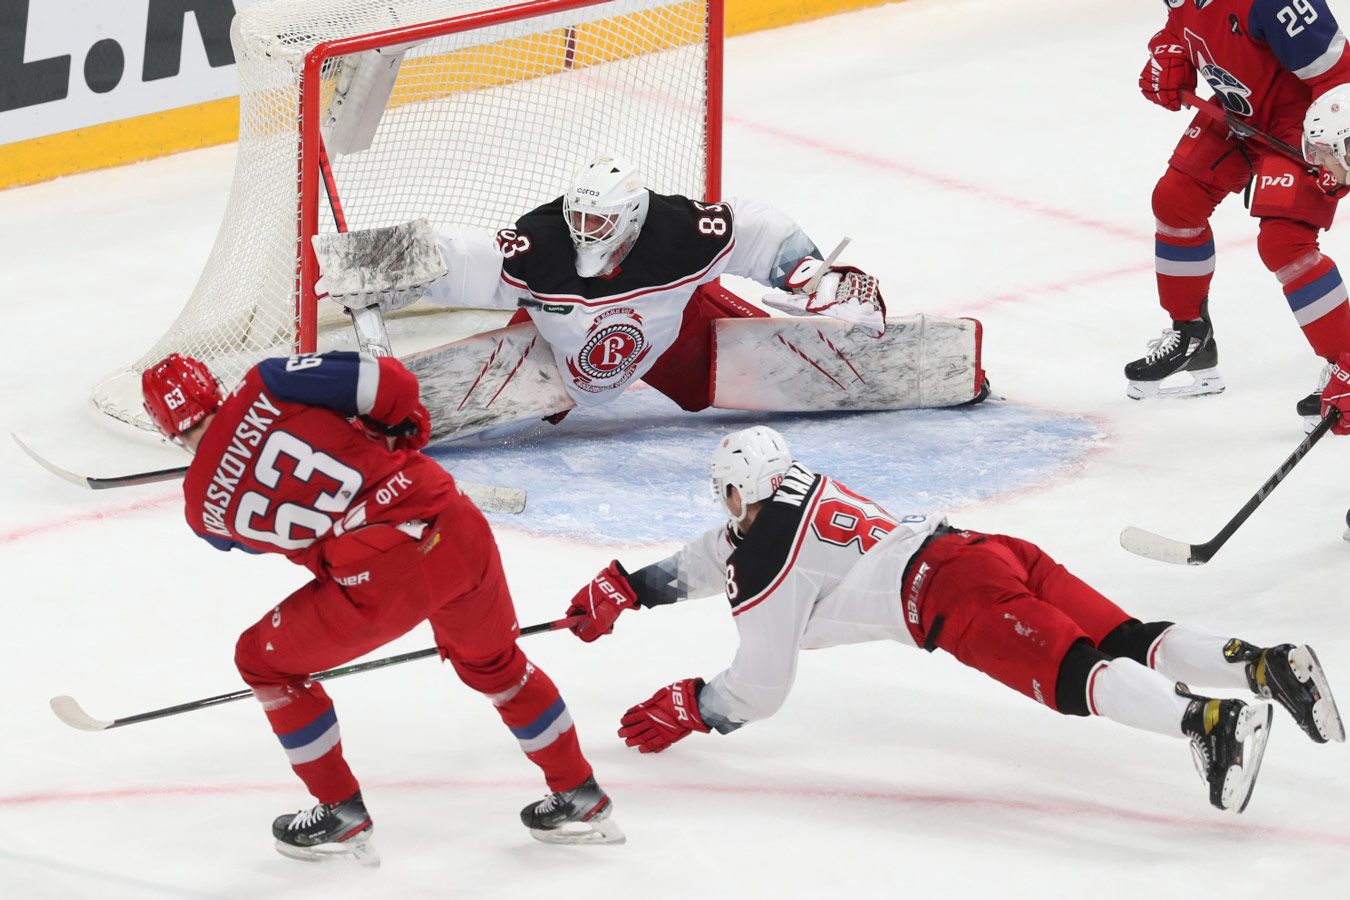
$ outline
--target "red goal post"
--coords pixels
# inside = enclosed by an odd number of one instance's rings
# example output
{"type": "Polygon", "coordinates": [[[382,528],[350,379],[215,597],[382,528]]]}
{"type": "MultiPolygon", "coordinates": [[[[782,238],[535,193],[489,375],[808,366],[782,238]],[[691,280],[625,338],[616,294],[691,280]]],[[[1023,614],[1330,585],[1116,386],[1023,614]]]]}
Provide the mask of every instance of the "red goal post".
{"type": "Polygon", "coordinates": [[[231,32],[240,74],[240,136],[231,196],[213,249],[190,300],[169,330],[145,355],[95,386],[93,401],[105,414],[146,428],[139,400],[139,370],[172,351],[206,360],[228,386],[264,356],[353,346],[345,318],[315,300],[316,263],[310,238],[337,227],[370,228],[424,217],[437,225],[497,229],[561,193],[574,172],[594,154],[610,149],[635,159],[654,191],[720,199],[723,0],[536,0],[506,5],[488,0],[260,0],[240,10],[231,32]],[[320,163],[326,147],[334,189],[330,200],[320,163]]]}

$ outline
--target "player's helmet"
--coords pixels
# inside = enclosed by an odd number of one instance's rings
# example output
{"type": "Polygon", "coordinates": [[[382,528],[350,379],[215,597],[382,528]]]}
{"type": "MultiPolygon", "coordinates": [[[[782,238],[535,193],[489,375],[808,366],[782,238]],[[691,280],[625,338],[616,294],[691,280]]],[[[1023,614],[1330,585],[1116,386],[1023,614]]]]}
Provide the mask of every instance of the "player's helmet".
{"type": "Polygon", "coordinates": [[[741,494],[742,504],[740,515],[731,517],[736,524],[742,521],[750,504],[766,499],[778,488],[792,463],[792,457],[786,441],[781,434],[766,426],[756,426],[724,436],[714,453],[711,465],[711,477],[714,496],[721,505],[726,505],[730,487],[735,486],[741,494]]]}
{"type": "Polygon", "coordinates": [[[224,398],[223,388],[207,366],[199,360],[174,353],[142,372],[143,403],[145,410],[160,431],[169,438],[175,438],[192,428],[219,408],[224,398]]]}
{"type": "Polygon", "coordinates": [[[1350,171],[1350,159],[1347,155],[1347,142],[1350,138],[1350,83],[1333,88],[1310,105],[1305,116],[1303,132],[1303,153],[1306,161],[1324,167],[1328,160],[1334,160],[1343,170],[1350,171]]]}
{"type": "Polygon", "coordinates": [[[648,213],[649,197],[642,175],[632,163],[617,155],[603,154],[583,168],[576,176],[564,196],[563,211],[575,250],[576,270],[581,277],[608,275],[623,259],[636,241],[648,213]]]}

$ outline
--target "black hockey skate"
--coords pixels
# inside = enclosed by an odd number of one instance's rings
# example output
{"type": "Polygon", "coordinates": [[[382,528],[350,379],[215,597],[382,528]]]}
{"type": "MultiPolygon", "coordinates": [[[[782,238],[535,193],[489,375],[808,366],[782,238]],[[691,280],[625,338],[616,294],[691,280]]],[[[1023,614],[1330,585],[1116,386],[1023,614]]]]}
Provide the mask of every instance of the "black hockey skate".
{"type": "Polygon", "coordinates": [[[1263,701],[1220,700],[1192,694],[1185,685],[1178,683],[1176,693],[1191,700],[1183,716],[1182,729],[1191,742],[1192,755],[1198,771],[1209,787],[1210,803],[1218,809],[1242,812],[1249,802],[1269,735],[1273,711],[1272,705],[1263,701]]]}
{"type": "Polygon", "coordinates": [[[1149,342],[1147,355],[1127,364],[1123,372],[1128,380],[1127,396],[1133,400],[1157,397],[1190,397],[1223,392],[1224,384],[1217,371],[1217,346],[1206,310],[1202,307],[1201,319],[1187,321],[1173,321],[1171,328],[1164,330],[1160,338],[1149,342]],[[1190,383],[1174,379],[1171,385],[1164,384],[1169,378],[1183,375],[1189,376],[1190,383]]]}
{"type": "Polygon", "coordinates": [[[1313,741],[1320,743],[1345,740],[1344,726],[1324,672],[1314,651],[1306,645],[1283,644],[1269,648],[1256,647],[1238,639],[1232,639],[1225,645],[1224,653],[1229,662],[1243,664],[1250,689],[1258,696],[1276,701],[1285,708],[1313,741]]]}
{"type": "Polygon", "coordinates": [[[359,791],[347,800],[334,804],[319,804],[309,810],[276,817],[272,828],[278,852],[290,858],[307,861],[322,861],[349,857],[364,866],[379,866],[379,858],[370,842],[373,826],[359,791]]]}
{"type": "Polygon", "coordinates": [[[521,810],[521,820],[535,838],[545,843],[576,844],[590,843],[599,844],[623,843],[627,838],[618,825],[611,820],[612,802],[592,776],[575,789],[553,793],[521,810]]]}

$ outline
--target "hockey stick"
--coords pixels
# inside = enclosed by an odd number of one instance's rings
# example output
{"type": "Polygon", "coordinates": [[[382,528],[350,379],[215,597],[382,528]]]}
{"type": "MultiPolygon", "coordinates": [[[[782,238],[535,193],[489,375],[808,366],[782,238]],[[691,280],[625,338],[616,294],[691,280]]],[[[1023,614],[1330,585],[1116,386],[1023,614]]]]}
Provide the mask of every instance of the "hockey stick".
{"type": "MultiPolygon", "coordinates": [[[[54,697],[49,701],[53,711],[62,722],[76,729],[87,731],[101,731],[180,714],[235,701],[253,696],[251,688],[111,720],[98,720],[88,715],[74,698],[66,695],[54,697]]],[[[423,649],[324,671],[309,676],[309,681],[324,681],[365,671],[387,667],[439,654],[439,647],[423,649]]],[[[566,628],[582,620],[584,616],[573,616],[525,627],[519,631],[522,637],[566,628]]]]}
{"type": "Polygon", "coordinates": [[[1201,99],[1192,90],[1180,90],[1182,102],[1215,121],[1227,124],[1234,135],[1240,139],[1246,140],[1250,139],[1262,143],[1303,167],[1308,174],[1314,177],[1319,177],[1321,173],[1320,168],[1309,163],[1298,148],[1260,130],[1239,118],[1220,104],[1211,99],[1201,99]]]}
{"type": "Polygon", "coordinates": [[[1340,412],[1333,407],[1312,432],[1308,434],[1279,468],[1211,540],[1202,544],[1187,544],[1132,526],[1124,528],[1120,536],[1121,546],[1131,553],[1160,561],[1181,565],[1202,565],[1207,563],[1309,451],[1333,426],[1341,417],[1340,412]]]}
{"type": "MultiPolygon", "coordinates": [[[[26,444],[17,434],[11,433],[13,440],[34,461],[53,475],[78,486],[94,490],[110,489],[177,480],[184,477],[189,467],[184,466],[116,476],[99,477],[82,475],[63,468],[44,458],[26,444]]],[[[459,490],[482,510],[491,512],[517,514],[524,511],[528,495],[524,489],[462,481],[456,481],[459,490]]]]}

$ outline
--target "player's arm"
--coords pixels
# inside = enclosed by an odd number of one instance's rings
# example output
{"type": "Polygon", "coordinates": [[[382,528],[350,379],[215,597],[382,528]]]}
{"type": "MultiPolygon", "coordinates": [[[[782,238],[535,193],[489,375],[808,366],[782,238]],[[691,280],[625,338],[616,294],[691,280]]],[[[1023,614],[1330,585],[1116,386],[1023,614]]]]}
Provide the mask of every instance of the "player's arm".
{"type": "Polygon", "coordinates": [[[1350,81],[1350,55],[1346,50],[1346,38],[1325,0],[1254,0],[1248,18],[1248,32],[1254,39],[1264,41],[1281,64],[1311,87],[1315,98],[1331,88],[1350,81]]]}
{"type": "Polygon", "coordinates": [[[349,418],[359,418],[364,424],[396,439],[395,447],[414,450],[425,445],[430,435],[429,415],[420,400],[418,380],[396,359],[349,351],[332,352],[263,360],[257,367],[260,379],[271,394],[284,401],[331,410],[349,418]]]}
{"type": "MultiPolygon", "coordinates": [[[[710,681],[691,677],[659,689],[651,698],[630,708],[621,720],[620,737],[641,752],[659,752],[694,731],[728,733],[747,723],[773,715],[781,706],[792,689],[801,639],[819,586],[799,570],[795,571],[734,607],[740,645],[731,666],[710,681]]],[[[735,573],[728,571],[727,590],[734,605],[740,599],[735,573]]]]}
{"type": "Polygon", "coordinates": [[[514,309],[517,292],[502,281],[503,265],[506,253],[514,253],[521,236],[509,229],[493,233],[479,229],[455,228],[436,231],[436,242],[448,273],[427,286],[425,299],[437,305],[514,309]]]}
{"type": "Polygon", "coordinates": [[[793,315],[822,315],[837,319],[878,338],[885,331],[885,305],[877,279],[852,266],[831,264],[827,267],[817,246],[792,219],[768,204],[748,199],[733,199],[730,203],[734,214],[735,242],[725,271],[729,274],[744,276],[784,292],[764,297],[765,304],[793,315]]]}
{"type": "Polygon", "coordinates": [[[584,641],[591,642],[611,632],[618,617],[624,610],[665,605],[686,599],[711,596],[725,589],[725,564],[735,545],[726,525],[708,531],[669,557],[630,573],[616,559],[576,593],[565,613],[566,617],[584,617],[569,629],[584,641]]]}

